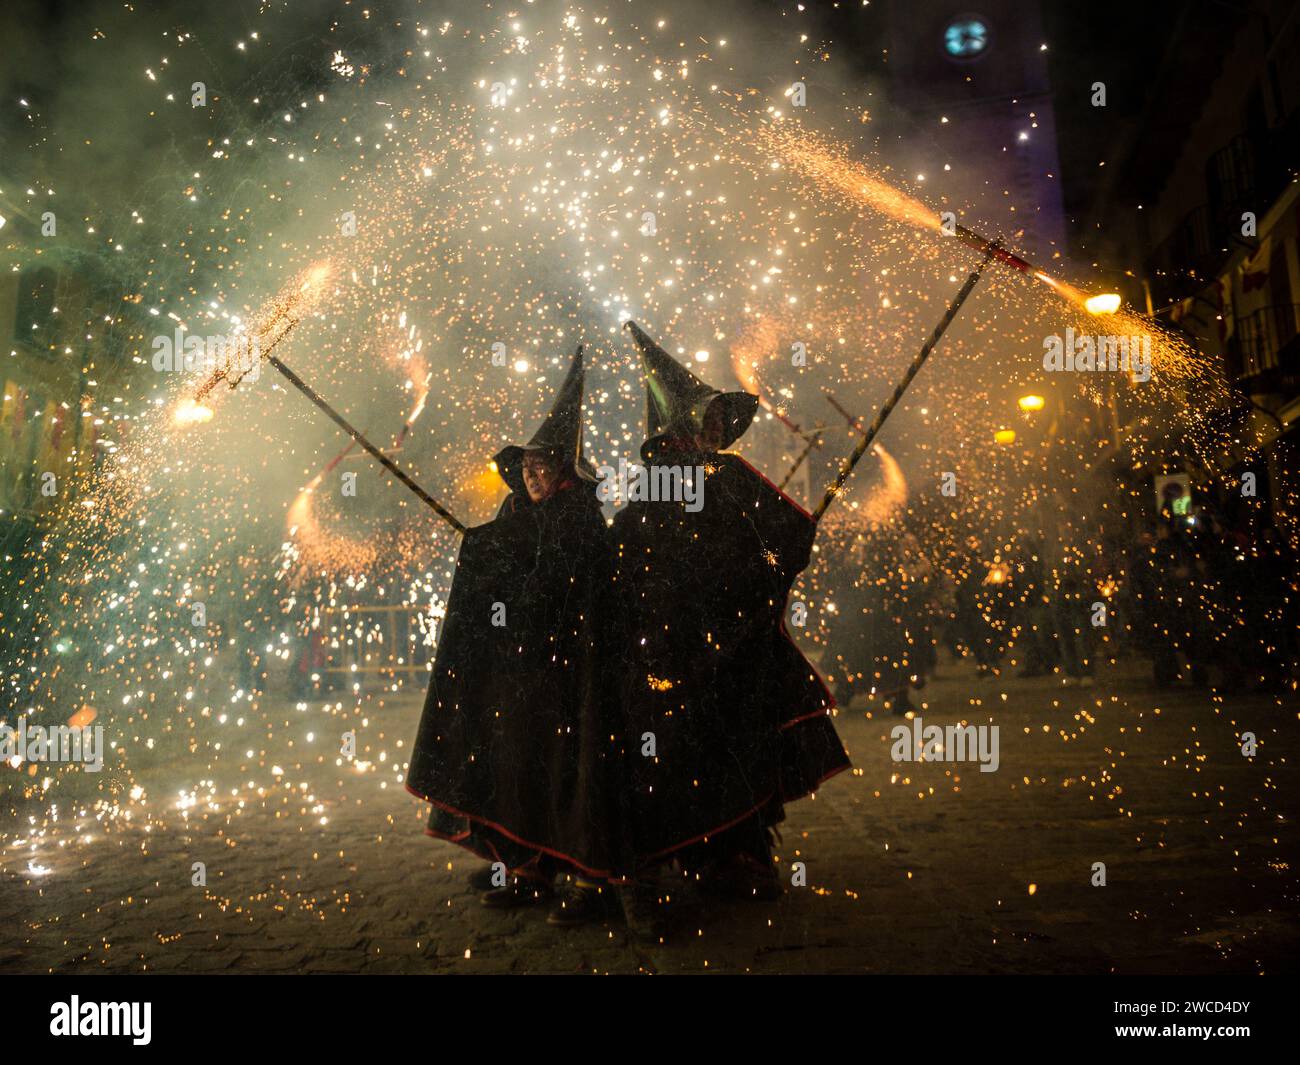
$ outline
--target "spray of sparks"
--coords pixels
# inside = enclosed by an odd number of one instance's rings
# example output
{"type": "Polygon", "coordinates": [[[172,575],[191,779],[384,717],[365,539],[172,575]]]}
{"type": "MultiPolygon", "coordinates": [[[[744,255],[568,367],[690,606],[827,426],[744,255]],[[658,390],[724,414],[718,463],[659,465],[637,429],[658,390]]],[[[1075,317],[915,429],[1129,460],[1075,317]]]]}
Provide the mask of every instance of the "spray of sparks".
{"type": "MultiPolygon", "coordinates": [[[[158,376],[148,371],[150,341],[163,322],[197,333],[247,334],[285,360],[388,448],[464,521],[486,521],[504,493],[487,457],[525,432],[544,409],[575,342],[589,344],[588,454],[634,457],[642,435],[640,378],[620,323],[634,316],[714,384],[759,392],[765,409],[740,447],[775,479],[795,462],[813,425],[830,424],[790,491],[811,506],[854,441],[856,431],[824,404],[824,389],[868,420],[979,256],[941,232],[940,211],[1016,242],[964,205],[960,172],[945,192],[914,193],[883,164],[836,136],[857,121],[847,106],[814,129],[786,106],[780,86],[761,88],[721,40],[634,23],[627,14],[543,6],[483,23],[399,21],[395,57],[372,77],[363,58],[324,48],[318,59],[334,82],[286,115],[265,116],[249,137],[216,141],[208,173],[174,182],[188,213],[165,218],[178,235],[135,280],[130,347],[138,371],[105,408],[103,453],[38,548],[35,585],[6,624],[28,637],[7,681],[9,699],[34,721],[98,715],[115,746],[94,792],[76,774],[5,768],[44,809],[23,836],[22,860],[50,867],[65,825],[89,836],[235,808],[267,790],[297,788],[280,765],[333,757],[307,736],[364,725],[376,707],[346,682],[337,701],[302,703],[283,721],[241,681],[241,661],[287,669],[305,645],[323,649],[316,673],[339,661],[399,660],[394,687],[422,685],[455,556],[456,537],[342,438],[273,373],[158,376]],[[398,648],[355,607],[384,602],[421,618],[398,648]],[[158,795],[152,783],[181,763],[193,773],[179,800],[158,795]],[[356,499],[337,491],[342,472],[359,473],[356,499]],[[810,353],[805,367],[790,363],[794,342],[810,353]],[[55,813],[61,786],[73,788],[61,817],[55,813]],[[202,605],[209,627],[189,624],[202,605]]],[[[1054,380],[1056,406],[1077,390],[1094,411],[1037,447],[1008,452],[993,435],[1017,425],[1027,437],[1045,426],[1013,406],[1018,389],[1042,388],[1042,336],[1098,329],[1084,290],[1037,270],[1028,275],[994,266],[877,449],[826,519],[821,548],[908,521],[915,553],[961,577],[961,545],[976,526],[990,564],[1009,552],[1011,532],[1049,504],[1088,546],[1085,471],[1108,430],[1109,378],[1054,380]],[[932,498],[940,470],[963,470],[962,516],[932,498]]],[[[1193,453],[1218,443],[1180,399],[1223,387],[1196,352],[1143,317],[1120,310],[1103,331],[1153,336],[1152,382],[1122,388],[1134,455],[1159,455],[1175,422],[1193,453]]],[[[405,758],[393,733],[368,731],[361,770],[399,783],[405,758]]],[[[796,593],[833,614],[836,573],[815,562],[796,593]]]]}

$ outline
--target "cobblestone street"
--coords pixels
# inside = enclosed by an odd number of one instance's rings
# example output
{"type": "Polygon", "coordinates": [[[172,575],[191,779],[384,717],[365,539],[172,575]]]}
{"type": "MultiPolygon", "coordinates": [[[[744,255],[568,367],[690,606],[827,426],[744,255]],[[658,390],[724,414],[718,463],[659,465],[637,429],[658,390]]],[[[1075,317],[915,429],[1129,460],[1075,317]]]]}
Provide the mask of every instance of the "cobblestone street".
{"type": "MultiPolygon", "coordinates": [[[[924,692],[926,724],[991,721],[1000,727],[1001,767],[986,775],[974,763],[894,764],[890,757],[890,717],[869,719],[861,706],[841,711],[837,725],[856,767],[790,810],[778,852],[785,882],[793,860],[807,863],[808,887],[788,887],[781,901],[701,908],[689,892],[674,891],[675,935],[663,946],[629,943],[620,924],[566,933],[546,926],[542,909],[504,914],[485,910],[464,882],[478,860],[422,835],[424,808],[388,776],[311,761],[285,773],[297,783],[244,796],[243,808],[144,829],[118,823],[110,832],[51,831],[35,850],[19,824],[4,826],[0,898],[0,972],[358,972],[1157,973],[1273,973],[1295,969],[1295,830],[1280,802],[1297,791],[1295,711],[1256,695],[1225,704],[1192,688],[1158,693],[1135,662],[1103,673],[1092,690],[1062,689],[1051,680],[977,679],[964,663],[948,662],[924,692]],[[1253,760],[1238,750],[1238,730],[1253,730],[1261,745],[1253,760]],[[190,887],[191,862],[207,862],[208,886],[190,887]],[[1091,886],[1095,862],[1105,862],[1106,886],[1091,886]]],[[[387,735],[413,735],[420,699],[404,694],[381,709],[387,735]]]]}

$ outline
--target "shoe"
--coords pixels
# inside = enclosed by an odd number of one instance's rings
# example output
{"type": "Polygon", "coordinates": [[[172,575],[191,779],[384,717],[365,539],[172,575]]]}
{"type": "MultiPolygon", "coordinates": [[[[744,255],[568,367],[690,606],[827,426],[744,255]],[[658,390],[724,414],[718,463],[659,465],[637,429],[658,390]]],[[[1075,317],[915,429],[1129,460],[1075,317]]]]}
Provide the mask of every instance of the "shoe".
{"type": "Polygon", "coordinates": [[[558,927],[574,927],[599,922],[619,911],[614,890],[607,885],[582,883],[571,880],[559,894],[558,901],[547,916],[547,924],[558,927]]]}
{"type": "Polygon", "coordinates": [[[781,897],[782,891],[775,867],[770,860],[764,861],[754,855],[741,853],[709,869],[700,876],[700,890],[705,894],[736,900],[763,901],[773,901],[781,897]]]}
{"type": "Polygon", "coordinates": [[[503,910],[514,909],[547,902],[555,895],[550,883],[545,881],[513,876],[506,886],[491,890],[481,896],[481,902],[487,908],[503,910]]]}
{"type": "Polygon", "coordinates": [[[637,881],[629,881],[619,886],[617,894],[629,934],[635,939],[644,943],[661,943],[668,934],[664,911],[656,891],[648,885],[637,881]]]}
{"type": "Polygon", "coordinates": [[[468,878],[468,884],[473,891],[481,893],[488,892],[503,886],[495,882],[494,877],[499,867],[504,876],[504,863],[492,863],[472,872],[468,878]]]}

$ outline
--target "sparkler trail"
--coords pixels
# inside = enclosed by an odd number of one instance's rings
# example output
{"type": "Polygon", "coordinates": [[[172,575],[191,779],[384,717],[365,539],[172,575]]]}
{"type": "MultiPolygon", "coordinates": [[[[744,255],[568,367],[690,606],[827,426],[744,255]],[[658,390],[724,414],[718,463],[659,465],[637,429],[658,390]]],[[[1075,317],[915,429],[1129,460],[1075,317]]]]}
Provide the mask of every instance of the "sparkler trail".
{"type": "MultiPolygon", "coordinates": [[[[298,324],[300,319],[297,315],[307,314],[312,304],[308,296],[317,296],[322,293],[330,272],[329,264],[319,264],[307,272],[304,278],[273,301],[269,311],[270,317],[256,332],[260,357],[267,358],[298,324]],[[260,345],[280,324],[284,323],[272,342],[261,351],[260,345]]],[[[223,366],[216,369],[177,413],[176,420],[183,423],[198,420],[189,413],[201,407],[203,401],[220,382],[227,381],[232,390],[238,386],[243,375],[231,378],[231,367],[223,366]]]]}
{"type": "MultiPolygon", "coordinates": [[[[1089,298],[1077,288],[1055,278],[1004,247],[1001,240],[990,240],[968,227],[954,222],[950,229],[945,225],[942,213],[934,211],[909,193],[887,182],[861,162],[847,157],[843,150],[827,144],[814,134],[781,124],[759,126],[756,140],[775,160],[811,181],[821,190],[941,237],[952,236],[982,254],[991,252],[994,260],[1035,280],[1083,311],[1089,298]]],[[[737,152],[731,158],[739,165],[752,164],[753,154],[737,152]]]]}

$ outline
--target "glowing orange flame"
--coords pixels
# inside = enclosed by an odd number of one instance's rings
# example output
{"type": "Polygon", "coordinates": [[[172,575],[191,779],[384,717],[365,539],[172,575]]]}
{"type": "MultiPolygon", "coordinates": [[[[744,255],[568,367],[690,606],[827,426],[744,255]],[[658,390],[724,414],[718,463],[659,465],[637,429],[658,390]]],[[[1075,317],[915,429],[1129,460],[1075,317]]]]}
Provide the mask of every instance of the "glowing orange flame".
{"type": "Polygon", "coordinates": [[[83,728],[88,726],[97,718],[97,710],[88,704],[84,704],[80,709],[69,718],[68,725],[74,728],[83,728]]]}
{"type": "Polygon", "coordinates": [[[173,413],[173,423],[179,426],[193,425],[207,422],[212,419],[213,412],[209,407],[195,402],[192,398],[186,397],[180,401],[173,413]]]}

